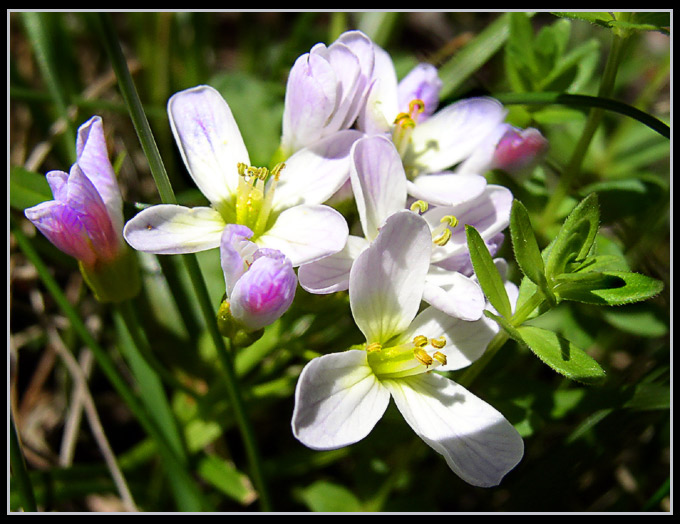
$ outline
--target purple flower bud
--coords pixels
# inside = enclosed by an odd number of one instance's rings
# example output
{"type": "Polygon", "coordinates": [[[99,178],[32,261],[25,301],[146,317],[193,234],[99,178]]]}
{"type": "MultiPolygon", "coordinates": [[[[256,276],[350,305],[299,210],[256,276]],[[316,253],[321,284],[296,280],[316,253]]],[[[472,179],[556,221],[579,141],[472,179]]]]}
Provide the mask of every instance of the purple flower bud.
{"type": "Polygon", "coordinates": [[[248,328],[253,331],[271,324],[286,312],[294,299],[297,283],[297,278],[290,262],[283,254],[276,250],[268,249],[260,249],[254,254],[252,264],[235,285],[230,300],[231,314],[248,328]]]}
{"type": "Polygon", "coordinates": [[[53,201],[47,201],[25,210],[25,216],[59,249],[81,261],[87,268],[92,269],[97,265],[106,264],[117,258],[124,245],[122,237],[122,201],[111,163],[108,158],[100,117],[93,117],[79,128],[77,147],[78,158],[68,174],[61,171],[51,171],[46,176],[54,197],[53,201]]]}
{"type": "Polygon", "coordinates": [[[83,277],[98,299],[103,302],[118,302],[132,297],[138,293],[140,285],[137,261],[123,239],[122,198],[108,154],[100,116],[94,116],[79,128],[76,145],[77,159],[68,173],[61,171],[51,171],[45,176],[53,194],[54,200],[43,202],[24,211],[26,217],[59,249],[78,260],[83,277]]]}
{"type": "Polygon", "coordinates": [[[493,166],[509,172],[513,172],[520,171],[534,164],[546,151],[548,147],[548,142],[538,130],[534,128],[520,129],[510,126],[508,128],[499,141],[496,147],[493,158],[493,166]]]}
{"type": "MultiPolygon", "coordinates": [[[[225,278],[230,316],[249,331],[258,330],[272,323],[285,313],[293,301],[297,284],[297,278],[290,260],[282,253],[276,249],[260,248],[248,239],[252,236],[252,232],[244,226],[230,224],[225,227],[221,242],[221,263],[225,278]]],[[[227,325],[227,332],[233,328],[227,325]]]]}
{"type": "Polygon", "coordinates": [[[400,110],[406,112],[409,110],[409,105],[412,100],[421,100],[424,104],[424,109],[419,117],[419,121],[423,121],[433,114],[438,105],[439,99],[439,94],[442,87],[442,82],[438,76],[436,67],[427,63],[421,63],[416,66],[399,82],[398,89],[398,101],[400,110]]]}

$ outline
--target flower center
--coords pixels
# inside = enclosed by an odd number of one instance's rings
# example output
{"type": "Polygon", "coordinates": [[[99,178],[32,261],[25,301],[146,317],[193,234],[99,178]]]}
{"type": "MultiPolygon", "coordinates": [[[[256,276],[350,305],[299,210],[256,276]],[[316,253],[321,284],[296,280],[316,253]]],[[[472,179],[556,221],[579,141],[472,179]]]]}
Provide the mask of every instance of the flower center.
{"type": "Polygon", "coordinates": [[[405,112],[399,113],[395,119],[392,134],[392,139],[399,154],[403,158],[410,144],[412,133],[418,119],[418,115],[424,111],[425,107],[425,103],[419,99],[414,99],[409,104],[409,111],[405,112]]]}
{"type": "MultiPolygon", "coordinates": [[[[438,246],[445,246],[451,238],[452,234],[452,228],[455,228],[459,222],[457,218],[453,215],[445,215],[440,220],[440,225],[433,229],[432,232],[433,243],[438,246]]],[[[417,200],[410,205],[410,210],[418,214],[421,214],[428,210],[429,205],[424,200],[417,200]]]]}
{"type": "Polygon", "coordinates": [[[286,166],[283,162],[278,164],[270,171],[264,167],[256,168],[242,163],[238,163],[239,182],[237,190],[236,203],[236,223],[249,227],[253,233],[253,238],[257,238],[266,230],[267,224],[272,208],[273,197],[279,178],[281,170],[286,166]]]}
{"type": "Polygon", "coordinates": [[[368,362],[376,376],[380,379],[390,379],[401,378],[427,372],[447,363],[446,356],[438,350],[443,348],[446,343],[444,337],[428,339],[425,335],[418,335],[410,342],[395,346],[383,347],[377,343],[370,343],[366,347],[368,362]]]}

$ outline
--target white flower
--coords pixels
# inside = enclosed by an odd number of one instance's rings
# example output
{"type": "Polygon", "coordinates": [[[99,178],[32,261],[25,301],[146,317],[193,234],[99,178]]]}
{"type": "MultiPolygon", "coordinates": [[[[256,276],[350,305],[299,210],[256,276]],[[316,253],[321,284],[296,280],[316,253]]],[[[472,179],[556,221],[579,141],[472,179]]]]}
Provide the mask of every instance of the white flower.
{"type": "Polygon", "coordinates": [[[423,218],[409,211],[400,211],[388,218],[374,242],[360,254],[351,269],[349,289],[351,310],[356,323],[366,338],[365,349],[354,349],[313,359],[303,369],[296,388],[292,428],[295,437],[311,449],[328,450],[352,444],[366,437],[383,415],[391,397],[410,426],[426,443],[443,456],[451,469],[468,483],[484,487],[495,486],[518,463],[523,454],[523,442],[518,433],[503,415],[459,385],[432,370],[447,371],[465,367],[481,355],[498,328],[486,317],[471,323],[446,315],[430,307],[418,313],[430,261],[431,233],[423,218]]]}
{"type": "MultiPolygon", "coordinates": [[[[495,236],[508,225],[512,195],[508,190],[499,186],[486,185],[483,178],[479,177],[484,183],[480,185],[456,184],[457,193],[455,205],[430,209],[423,215],[432,230],[431,264],[428,271],[423,298],[427,302],[448,314],[466,320],[477,320],[481,317],[485,302],[481,287],[460,270],[467,270],[464,257],[460,263],[457,258],[468,256],[467,246],[463,224],[474,225],[485,240],[495,236]]],[[[311,293],[329,293],[348,289],[350,270],[356,258],[376,238],[383,223],[390,215],[405,208],[407,201],[407,181],[399,154],[390,140],[381,134],[359,139],[354,145],[350,154],[351,162],[350,179],[364,236],[350,235],[344,249],[333,255],[299,267],[300,286],[311,293]]]]}
{"type": "Polygon", "coordinates": [[[358,117],[358,128],[368,134],[383,134],[391,138],[400,154],[408,178],[407,187],[409,195],[435,205],[453,205],[458,199],[458,188],[462,186],[483,187],[484,181],[480,172],[467,171],[446,171],[463,162],[475,153],[501,125],[506,115],[506,110],[498,101],[489,97],[477,97],[464,99],[437,110],[438,96],[441,85],[433,65],[420,64],[400,82],[398,83],[393,63],[388,53],[374,44],[375,61],[371,89],[364,109],[358,117]],[[436,181],[429,180],[431,174],[438,174],[436,181]]]}
{"type": "Polygon", "coordinates": [[[340,213],[322,204],[346,181],[349,174],[348,156],[352,143],[362,134],[353,130],[344,130],[299,151],[269,172],[266,168],[251,167],[247,150],[228,104],[216,90],[208,86],[198,86],[173,95],[168,104],[171,127],[185,164],[195,183],[210,202],[211,206],[194,208],[165,204],[153,206],[142,211],[126,224],[124,236],[135,249],[160,254],[190,253],[218,247],[224,226],[231,223],[247,226],[253,233],[252,241],[260,247],[279,249],[295,266],[321,258],[338,251],[345,245],[348,232],[346,221],[340,213]]]}

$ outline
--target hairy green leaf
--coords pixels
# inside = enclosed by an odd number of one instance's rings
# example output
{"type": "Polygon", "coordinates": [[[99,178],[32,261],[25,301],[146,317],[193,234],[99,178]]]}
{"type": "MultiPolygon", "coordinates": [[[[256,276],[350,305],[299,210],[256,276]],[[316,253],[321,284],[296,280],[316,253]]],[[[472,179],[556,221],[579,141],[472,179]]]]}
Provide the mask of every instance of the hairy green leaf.
{"type": "Polygon", "coordinates": [[[605,378],[605,373],[598,363],[584,351],[556,333],[533,326],[524,325],[515,329],[521,337],[524,344],[546,364],[557,372],[572,380],[591,385],[600,384],[605,378]]]}
{"type": "Polygon", "coordinates": [[[486,245],[481,237],[474,227],[467,225],[465,227],[470,255],[473,267],[481,287],[491,304],[503,317],[510,318],[512,315],[512,308],[501,276],[490,254],[486,245]]]}

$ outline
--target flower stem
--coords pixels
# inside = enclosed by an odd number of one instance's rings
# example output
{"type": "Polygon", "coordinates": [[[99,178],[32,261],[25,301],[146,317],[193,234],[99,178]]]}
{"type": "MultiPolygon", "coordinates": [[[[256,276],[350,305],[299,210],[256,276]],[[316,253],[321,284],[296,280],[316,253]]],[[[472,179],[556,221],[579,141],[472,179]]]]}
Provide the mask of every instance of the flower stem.
{"type": "MultiPolygon", "coordinates": [[[[208,291],[195,255],[181,255],[198,300],[200,309],[204,317],[206,326],[223,364],[228,393],[250,464],[253,480],[259,492],[261,508],[265,511],[271,510],[254,435],[248,419],[233,369],[233,363],[216,323],[216,311],[211,303],[208,291]]],[[[130,112],[131,117],[163,203],[176,203],[176,198],[138,95],[110,19],[106,13],[95,13],[96,24],[100,27],[103,40],[119,82],[119,87],[130,112]]]]}
{"type": "MultiPolygon", "coordinates": [[[[556,213],[560,205],[571,189],[574,182],[580,172],[581,166],[594,135],[601,121],[604,112],[602,108],[597,107],[590,110],[582,134],[573,151],[569,162],[563,171],[555,189],[551,194],[540,221],[543,231],[554,222],[556,213]]],[[[612,32],[613,38],[611,49],[607,61],[598,93],[600,98],[608,98],[613,92],[617,72],[622,56],[622,50],[626,40],[615,32],[612,32]]]]}

